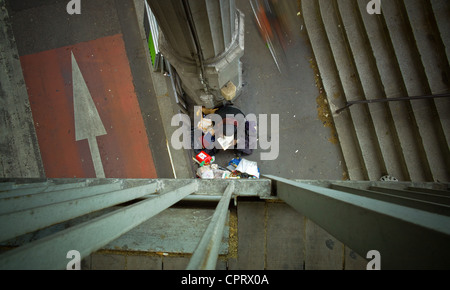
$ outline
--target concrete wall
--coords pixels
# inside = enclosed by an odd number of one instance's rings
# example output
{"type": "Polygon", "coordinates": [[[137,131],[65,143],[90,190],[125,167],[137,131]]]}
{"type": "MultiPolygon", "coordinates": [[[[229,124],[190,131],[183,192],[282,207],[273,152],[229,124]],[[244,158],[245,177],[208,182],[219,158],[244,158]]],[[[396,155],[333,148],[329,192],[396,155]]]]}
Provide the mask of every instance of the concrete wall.
{"type": "Polygon", "coordinates": [[[39,151],[33,119],[28,98],[28,94],[23,75],[16,43],[7,9],[5,7],[5,0],[0,0],[0,117],[0,177],[6,178],[19,177],[39,178],[45,175],[39,151]]]}

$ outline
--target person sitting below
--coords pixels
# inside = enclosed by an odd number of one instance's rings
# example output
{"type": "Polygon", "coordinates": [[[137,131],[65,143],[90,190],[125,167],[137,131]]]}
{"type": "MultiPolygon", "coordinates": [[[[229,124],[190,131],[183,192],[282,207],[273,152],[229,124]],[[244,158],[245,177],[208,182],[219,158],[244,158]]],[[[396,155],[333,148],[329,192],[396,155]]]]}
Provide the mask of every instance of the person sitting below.
{"type": "Polygon", "coordinates": [[[212,156],[214,156],[221,150],[227,150],[234,149],[234,151],[237,156],[248,155],[252,155],[256,142],[256,121],[247,120],[245,115],[240,109],[228,104],[210,111],[215,114],[215,118],[210,115],[204,116],[204,118],[197,126],[193,128],[192,136],[195,136],[194,131],[197,130],[201,130],[201,137],[198,141],[193,138],[193,147],[196,154],[197,154],[203,151],[212,156]],[[214,119],[220,119],[220,122],[214,122],[214,119]]]}

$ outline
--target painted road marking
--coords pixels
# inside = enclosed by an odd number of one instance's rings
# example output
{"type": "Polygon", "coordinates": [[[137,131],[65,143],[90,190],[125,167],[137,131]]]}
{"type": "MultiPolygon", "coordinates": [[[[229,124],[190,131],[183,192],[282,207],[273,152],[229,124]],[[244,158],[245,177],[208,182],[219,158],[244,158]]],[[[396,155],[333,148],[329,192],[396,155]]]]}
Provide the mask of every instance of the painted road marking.
{"type": "Polygon", "coordinates": [[[102,136],[107,134],[86,83],[84,79],[73,52],[71,52],[72,63],[73,95],[74,108],[75,130],[76,141],[88,140],[90,150],[97,179],[98,178],[105,178],[105,175],[101,158],[97,141],[97,136],[102,136]]]}
{"type": "Polygon", "coordinates": [[[157,178],[156,172],[146,130],[155,130],[155,128],[146,128],[139,104],[122,34],[117,34],[111,36],[20,57],[23,70],[46,177],[51,178],[94,178],[98,175],[95,163],[103,165],[105,178],[157,178]],[[86,109],[75,109],[81,106],[91,107],[92,116],[83,120],[78,114],[86,109]],[[74,68],[72,54],[81,73],[74,68]],[[80,105],[78,97],[85,98],[85,102],[80,105]],[[98,156],[96,156],[95,140],[98,146],[98,156]],[[89,102],[89,93],[92,100],[91,105],[85,105],[89,102]],[[94,104],[99,117],[95,115],[94,104]],[[80,89],[85,83],[87,88],[80,89]],[[83,126],[90,129],[80,130],[83,126]]]}

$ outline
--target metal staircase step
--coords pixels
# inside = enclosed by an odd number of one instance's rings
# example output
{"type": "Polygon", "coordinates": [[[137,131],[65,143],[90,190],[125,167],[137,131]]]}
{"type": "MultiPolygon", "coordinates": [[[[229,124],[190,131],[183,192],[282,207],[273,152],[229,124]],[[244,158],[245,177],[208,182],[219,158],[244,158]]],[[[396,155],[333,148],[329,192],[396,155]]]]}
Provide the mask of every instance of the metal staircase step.
{"type": "Polygon", "coordinates": [[[75,183],[71,184],[54,186],[51,191],[47,191],[30,194],[30,189],[24,190],[17,189],[10,192],[0,193],[0,214],[2,214],[29,209],[45,205],[51,203],[57,203],[86,197],[118,190],[122,188],[122,185],[119,181],[114,183],[106,184],[80,187],[80,184],[75,183]],[[74,188],[73,185],[79,185],[74,188]]]}
{"type": "Polygon", "coordinates": [[[333,189],[373,199],[400,205],[421,210],[446,216],[450,216],[450,206],[445,204],[438,203],[410,197],[399,196],[394,194],[380,192],[369,190],[364,190],[342,185],[332,184],[331,187],[333,189]]]}
{"type": "Polygon", "coordinates": [[[450,197],[450,191],[448,190],[442,190],[426,188],[414,187],[408,187],[407,189],[412,191],[416,191],[426,193],[433,194],[446,197],[450,197]]]}
{"type": "Polygon", "coordinates": [[[26,195],[31,195],[37,193],[42,193],[68,189],[78,188],[82,187],[87,186],[87,183],[83,181],[79,182],[64,184],[51,184],[47,183],[40,186],[20,187],[20,185],[15,185],[9,189],[0,190],[0,198],[5,198],[16,197],[26,195]]]}
{"type": "MultiPolygon", "coordinates": [[[[67,262],[63,259],[58,259],[54,260],[47,258],[51,256],[64,257],[67,255],[67,249],[76,249],[84,257],[125,233],[169,207],[186,196],[194,192],[197,188],[197,184],[193,182],[185,186],[155,198],[145,200],[95,219],[86,222],[80,225],[73,227],[7,252],[2,255],[1,269],[12,269],[16,268],[23,269],[47,269],[64,268],[67,262]]],[[[152,186],[157,183],[153,183],[148,186],[152,186]]],[[[150,193],[147,189],[146,194],[150,193]]]]}
{"type": "Polygon", "coordinates": [[[41,190],[43,188],[47,187],[51,185],[48,181],[42,181],[42,182],[17,184],[18,183],[12,182],[5,182],[1,184],[0,185],[0,192],[9,191],[17,189],[22,189],[37,188],[37,190],[41,190]]]}
{"type": "Polygon", "coordinates": [[[1,231],[0,234],[0,241],[6,240],[14,237],[41,229],[77,217],[99,210],[142,197],[155,192],[157,185],[154,183],[145,185],[139,187],[100,193],[96,193],[94,187],[93,189],[95,194],[78,199],[76,198],[60,202],[52,203],[47,204],[12,212],[1,213],[0,224],[1,231]],[[30,216],[33,216],[33,223],[22,223],[19,225],[14,221],[25,220],[30,216]]]}
{"type": "Polygon", "coordinates": [[[369,191],[370,190],[392,194],[399,196],[412,198],[442,204],[446,205],[450,205],[450,195],[448,196],[442,196],[434,194],[425,193],[412,191],[410,190],[400,190],[384,187],[376,186],[373,186],[369,187],[369,191]]]}

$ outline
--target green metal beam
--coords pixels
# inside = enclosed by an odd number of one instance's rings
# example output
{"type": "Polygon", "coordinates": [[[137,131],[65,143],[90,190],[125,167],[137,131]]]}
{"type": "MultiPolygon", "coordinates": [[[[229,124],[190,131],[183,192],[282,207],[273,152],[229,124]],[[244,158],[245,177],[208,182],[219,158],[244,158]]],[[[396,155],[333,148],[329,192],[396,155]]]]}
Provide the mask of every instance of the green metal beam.
{"type": "Polygon", "coordinates": [[[443,196],[439,195],[426,193],[410,191],[411,190],[402,190],[383,187],[377,186],[373,186],[369,187],[369,189],[374,191],[387,193],[403,197],[407,197],[436,203],[441,204],[450,205],[450,196],[448,197],[443,196]]]}
{"type": "Polygon", "coordinates": [[[221,242],[230,200],[234,189],[234,183],[231,183],[227,188],[218,205],[209,225],[192,256],[186,270],[214,270],[216,267],[218,257],[219,249],[221,242]]]}
{"type": "MultiPolygon", "coordinates": [[[[13,191],[20,191],[22,192],[15,193],[14,197],[3,198],[0,194],[0,214],[4,214],[38,207],[51,204],[92,196],[103,193],[120,190],[122,186],[121,182],[112,183],[101,185],[70,188],[66,187],[73,184],[66,184],[53,186],[50,191],[39,192],[30,194],[26,194],[19,189],[13,191]]],[[[24,190],[25,192],[29,192],[28,190],[24,190]]]]}
{"type": "Polygon", "coordinates": [[[444,196],[445,197],[450,197],[450,191],[448,190],[441,190],[424,188],[416,187],[409,187],[406,189],[413,191],[427,193],[444,196]]]}
{"type": "Polygon", "coordinates": [[[19,184],[18,184],[14,182],[7,182],[0,184],[0,191],[7,191],[17,189],[33,188],[38,187],[46,187],[50,185],[51,184],[47,181],[43,182],[29,183],[19,184]]]}
{"type": "Polygon", "coordinates": [[[276,196],[313,221],[340,241],[363,257],[371,250],[376,250],[381,253],[381,269],[450,269],[450,217],[356,195],[350,194],[335,190],[301,183],[273,176],[264,176],[272,180],[272,188],[276,196]]]}
{"type": "Polygon", "coordinates": [[[157,186],[156,182],[147,185],[121,190],[97,194],[92,196],[55,203],[15,212],[8,213],[0,215],[0,241],[2,241],[22,235],[61,222],[86,214],[115,205],[148,195],[156,192],[157,186]]]}
{"type": "Polygon", "coordinates": [[[14,187],[0,192],[0,199],[7,198],[12,198],[39,193],[49,192],[53,191],[70,189],[83,187],[88,186],[88,183],[84,181],[80,182],[76,182],[64,184],[57,184],[49,183],[42,185],[36,186],[32,186],[32,184],[29,184],[23,188],[19,185],[14,185],[14,187]]]}
{"type": "Polygon", "coordinates": [[[336,190],[370,198],[391,203],[409,207],[430,212],[443,215],[450,216],[450,206],[448,205],[427,201],[409,197],[402,197],[392,194],[360,189],[354,188],[347,186],[332,184],[331,188],[336,190]]]}
{"type": "Polygon", "coordinates": [[[27,244],[23,246],[0,255],[0,270],[11,269],[31,270],[58,269],[65,269],[69,261],[66,256],[69,251],[75,250],[80,253],[82,259],[145,221],[156,215],[197,190],[197,183],[193,182],[185,186],[159,196],[142,201],[113,212],[78,225],[49,236],[27,244]]]}

